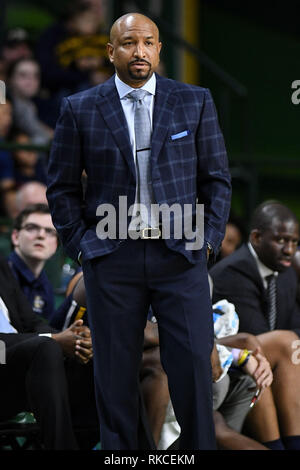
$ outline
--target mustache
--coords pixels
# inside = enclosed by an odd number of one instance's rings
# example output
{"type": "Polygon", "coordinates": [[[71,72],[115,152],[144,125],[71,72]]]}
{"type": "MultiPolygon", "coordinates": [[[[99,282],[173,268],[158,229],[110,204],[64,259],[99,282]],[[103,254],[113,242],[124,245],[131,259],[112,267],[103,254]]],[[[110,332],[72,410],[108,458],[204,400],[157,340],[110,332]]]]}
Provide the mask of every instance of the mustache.
{"type": "Polygon", "coordinates": [[[128,64],[131,65],[136,63],[140,63],[142,62],[150,66],[151,66],[151,63],[147,61],[144,59],[136,59],[132,61],[128,64]]]}

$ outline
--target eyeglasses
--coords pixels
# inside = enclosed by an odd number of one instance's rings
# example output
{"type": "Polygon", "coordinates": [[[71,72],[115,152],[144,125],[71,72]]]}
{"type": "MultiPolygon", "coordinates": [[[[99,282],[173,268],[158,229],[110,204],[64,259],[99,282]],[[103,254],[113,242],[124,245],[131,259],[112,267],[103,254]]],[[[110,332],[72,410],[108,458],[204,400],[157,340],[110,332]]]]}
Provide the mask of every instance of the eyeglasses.
{"type": "Polygon", "coordinates": [[[52,238],[57,237],[57,233],[56,230],[51,228],[39,226],[39,225],[31,223],[29,223],[25,225],[19,230],[25,230],[29,233],[34,235],[38,235],[42,229],[45,233],[47,237],[51,237],[52,238]]]}

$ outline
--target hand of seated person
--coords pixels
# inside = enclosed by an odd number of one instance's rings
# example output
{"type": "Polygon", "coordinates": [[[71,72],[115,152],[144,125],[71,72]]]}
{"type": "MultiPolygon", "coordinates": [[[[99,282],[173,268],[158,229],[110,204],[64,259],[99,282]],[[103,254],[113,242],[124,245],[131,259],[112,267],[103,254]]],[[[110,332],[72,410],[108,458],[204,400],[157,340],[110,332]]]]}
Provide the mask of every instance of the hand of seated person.
{"type": "Polygon", "coordinates": [[[144,330],[144,350],[158,346],[159,346],[159,342],[158,325],[157,323],[154,323],[148,320],[147,321],[146,326],[144,330]]]}
{"type": "Polygon", "coordinates": [[[72,325],[77,325],[78,321],[82,322],[81,326],[75,326],[76,333],[81,338],[76,340],[76,356],[79,361],[85,364],[91,360],[93,356],[93,352],[91,335],[90,328],[84,324],[83,326],[83,320],[78,320],[72,325]]]}
{"type": "Polygon", "coordinates": [[[267,359],[262,352],[261,348],[257,348],[250,356],[247,364],[243,367],[243,371],[251,376],[255,380],[257,387],[262,392],[265,388],[271,386],[273,379],[273,375],[272,370],[270,364],[267,359]]]}
{"type": "Polygon", "coordinates": [[[86,364],[93,356],[93,352],[92,345],[91,336],[89,328],[83,325],[83,320],[76,320],[70,327],[63,331],[59,333],[52,335],[52,338],[58,342],[61,346],[65,355],[68,357],[75,357],[80,363],[86,364]]]}

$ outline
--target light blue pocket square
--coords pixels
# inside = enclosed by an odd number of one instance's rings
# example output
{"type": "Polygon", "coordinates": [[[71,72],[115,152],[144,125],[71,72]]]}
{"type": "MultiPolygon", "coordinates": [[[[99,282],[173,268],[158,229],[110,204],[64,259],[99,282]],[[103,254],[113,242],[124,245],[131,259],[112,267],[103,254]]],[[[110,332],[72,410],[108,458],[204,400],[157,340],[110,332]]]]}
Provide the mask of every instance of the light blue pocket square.
{"type": "Polygon", "coordinates": [[[190,130],[187,130],[183,131],[179,133],[172,135],[171,138],[172,141],[182,138],[190,134],[191,133],[190,130]]]}

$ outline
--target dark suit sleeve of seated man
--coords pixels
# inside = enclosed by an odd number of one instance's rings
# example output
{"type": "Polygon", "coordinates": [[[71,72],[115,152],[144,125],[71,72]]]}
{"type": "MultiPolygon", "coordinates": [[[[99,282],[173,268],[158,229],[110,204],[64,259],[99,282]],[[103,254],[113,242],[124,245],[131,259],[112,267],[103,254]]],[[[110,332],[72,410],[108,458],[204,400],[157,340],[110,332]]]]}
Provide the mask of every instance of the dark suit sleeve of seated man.
{"type": "MultiPolygon", "coordinates": [[[[247,247],[243,246],[232,255],[219,262],[210,270],[210,274],[213,280],[214,289],[213,296],[213,302],[217,302],[218,300],[225,299],[234,304],[239,318],[239,331],[246,332],[256,335],[268,332],[269,328],[267,317],[267,300],[265,290],[254,261],[249,253],[247,247]]],[[[278,278],[277,299],[277,320],[276,329],[294,330],[300,337],[300,312],[296,301],[297,283],[296,276],[292,268],[283,273],[280,273],[278,278]]]]}
{"type": "MultiPolygon", "coordinates": [[[[49,326],[46,322],[33,312],[27,299],[20,288],[9,267],[5,260],[1,257],[0,262],[0,295],[9,311],[10,319],[12,324],[19,334],[17,334],[19,341],[21,338],[25,339],[41,333],[55,333],[58,331],[49,326]]],[[[0,333],[0,340],[5,342],[7,346],[15,343],[16,334],[10,333],[0,333]]]]}

